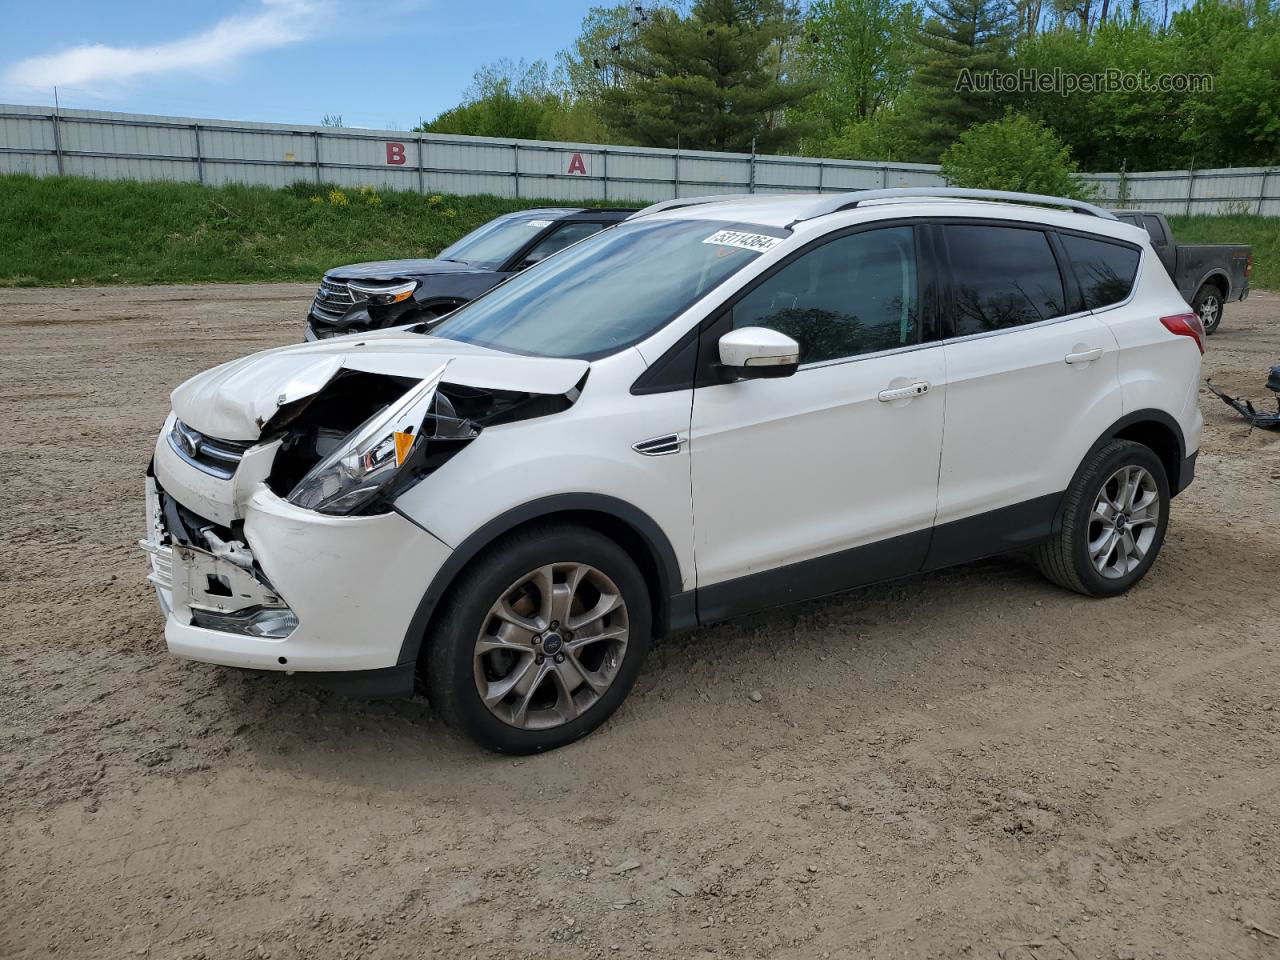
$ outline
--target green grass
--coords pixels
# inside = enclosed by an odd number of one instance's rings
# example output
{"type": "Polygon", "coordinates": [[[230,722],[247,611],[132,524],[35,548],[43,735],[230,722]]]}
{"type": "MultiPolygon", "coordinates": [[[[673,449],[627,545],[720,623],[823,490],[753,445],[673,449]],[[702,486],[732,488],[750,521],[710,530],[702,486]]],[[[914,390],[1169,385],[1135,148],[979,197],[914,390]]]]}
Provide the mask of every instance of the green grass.
{"type": "MultiPolygon", "coordinates": [[[[284,189],[242,186],[206,187],[186,183],[116,181],[0,175],[0,286],[43,285],[224,281],[314,281],[330,266],[376,259],[430,256],[473,228],[502,213],[552,202],[479,196],[426,195],[299,183],[284,189]]],[[[1253,286],[1280,289],[1280,219],[1242,215],[1170,218],[1178,241],[1192,243],[1241,242],[1254,246],[1253,286]]]]}
{"type": "Polygon", "coordinates": [[[426,195],[301,183],[282,189],[236,185],[209,188],[185,183],[90,180],[81,178],[38,178],[0,175],[0,286],[135,283],[222,281],[316,281],[325,269],[337,265],[378,259],[432,256],[465,233],[500,214],[549,202],[480,196],[426,195]]]}
{"type": "Polygon", "coordinates": [[[1280,218],[1254,216],[1246,214],[1220,216],[1169,217],[1176,242],[1184,243],[1244,243],[1252,246],[1254,256],[1251,283],[1252,288],[1280,289],[1280,218]]]}

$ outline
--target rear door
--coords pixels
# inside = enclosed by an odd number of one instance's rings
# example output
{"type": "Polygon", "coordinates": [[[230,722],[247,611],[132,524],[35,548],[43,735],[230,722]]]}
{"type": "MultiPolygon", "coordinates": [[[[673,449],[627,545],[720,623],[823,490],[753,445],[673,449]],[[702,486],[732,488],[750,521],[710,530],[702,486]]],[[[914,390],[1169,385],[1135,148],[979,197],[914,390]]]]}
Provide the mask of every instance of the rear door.
{"type": "Polygon", "coordinates": [[[945,436],[940,472],[938,514],[928,565],[938,566],[1012,549],[1047,535],[1060,499],[1090,445],[1122,415],[1117,344],[1109,329],[1086,309],[1057,235],[1036,226],[1008,221],[949,221],[936,226],[949,268],[950,288],[944,347],[948,382],[945,436]]]}
{"type": "Polygon", "coordinates": [[[921,286],[928,265],[917,247],[918,232],[910,223],[859,230],[820,241],[780,264],[727,308],[702,336],[699,363],[716,362],[718,337],[735,328],[760,325],[786,333],[801,344],[801,368],[789,378],[702,383],[694,392],[691,437],[695,545],[700,617],[710,619],[917,571],[923,562],[935,511],[945,380],[941,345],[922,343],[921,286]]]}

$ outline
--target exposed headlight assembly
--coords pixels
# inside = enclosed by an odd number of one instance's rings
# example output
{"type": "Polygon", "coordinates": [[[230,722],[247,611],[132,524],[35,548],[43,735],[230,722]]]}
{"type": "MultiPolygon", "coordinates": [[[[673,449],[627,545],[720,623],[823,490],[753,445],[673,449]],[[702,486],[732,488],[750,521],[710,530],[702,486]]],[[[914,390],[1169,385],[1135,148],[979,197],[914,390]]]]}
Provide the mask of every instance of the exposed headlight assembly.
{"type": "Polygon", "coordinates": [[[397,400],[362,423],[298,482],[287,499],[294,505],[329,515],[346,515],[377,512],[388,508],[395,497],[433,470],[480,432],[471,421],[457,418],[447,400],[436,393],[447,366],[446,362],[397,400]]]}
{"type": "Polygon", "coordinates": [[[348,282],[347,286],[353,293],[361,296],[376,305],[388,305],[402,302],[412,296],[418,285],[416,280],[396,283],[368,283],[348,282]]]}

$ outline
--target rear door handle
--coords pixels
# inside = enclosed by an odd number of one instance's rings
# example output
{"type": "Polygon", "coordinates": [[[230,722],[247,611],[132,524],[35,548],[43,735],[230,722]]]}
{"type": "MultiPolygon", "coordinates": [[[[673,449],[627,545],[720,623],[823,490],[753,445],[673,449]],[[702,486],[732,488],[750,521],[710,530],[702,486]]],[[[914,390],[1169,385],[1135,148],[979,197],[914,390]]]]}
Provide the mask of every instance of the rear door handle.
{"type": "Polygon", "coordinates": [[[1069,353],[1064,358],[1065,362],[1069,364],[1084,363],[1090,362],[1101,358],[1103,354],[1103,348],[1095,348],[1084,351],[1069,353]]]}
{"type": "Polygon", "coordinates": [[[908,399],[925,394],[930,390],[930,383],[926,381],[917,381],[905,387],[893,389],[887,389],[878,393],[879,402],[892,402],[897,400],[908,399]]]}

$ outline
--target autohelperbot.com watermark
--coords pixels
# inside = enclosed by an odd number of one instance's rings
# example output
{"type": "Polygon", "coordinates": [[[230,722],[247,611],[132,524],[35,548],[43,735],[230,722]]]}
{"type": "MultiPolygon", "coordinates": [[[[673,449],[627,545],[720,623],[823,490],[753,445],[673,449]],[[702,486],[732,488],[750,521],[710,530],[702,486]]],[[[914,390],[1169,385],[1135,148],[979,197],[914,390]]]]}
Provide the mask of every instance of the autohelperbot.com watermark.
{"type": "Polygon", "coordinates": [[[960,72],[955,87],[956,92],[973,93],[1031,93],[1058,94],[1064,97],[1073,95],[1126,92],[1137,93],[1192,93],[1212,91],[1212,76],[1207,74],[1179,73],[1152,73],[1148,71],[1130,71],[1114,68],[1092,73],[1067,72],[1059,68],[1045,71],[1025,67],[1011,70],[974,71],[964,67],[960,72]]]}

